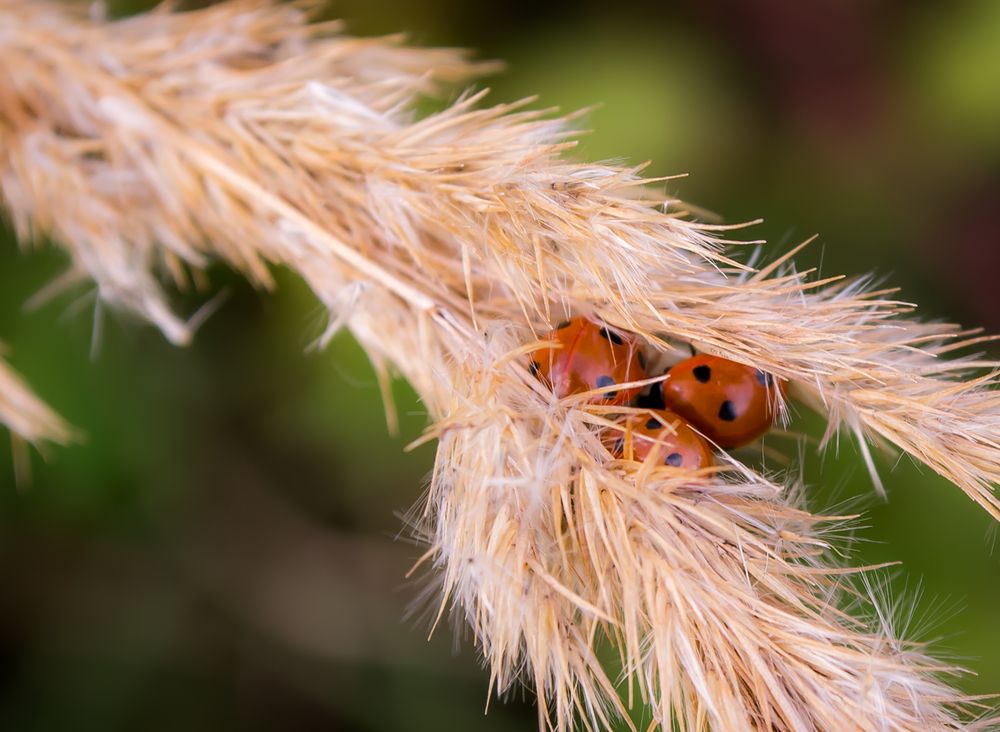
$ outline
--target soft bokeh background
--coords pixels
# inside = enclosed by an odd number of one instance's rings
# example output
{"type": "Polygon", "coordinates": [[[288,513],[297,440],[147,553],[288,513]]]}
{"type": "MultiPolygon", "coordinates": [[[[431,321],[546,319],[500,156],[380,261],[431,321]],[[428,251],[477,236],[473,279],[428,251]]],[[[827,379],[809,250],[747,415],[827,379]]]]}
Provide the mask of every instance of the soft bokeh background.
{"type": "MultiPolygon", "coordinates": [[[[96,312],[92,291],[81,290],[33,313],[21,305],[65,266],[63,256],[50,250],[19,256],[8,230],[0,234],[0,337],[12,348],[11,360],[53,406],[88,434],[86,444],[36,455],[32,485],[16,487],[8,452],[0,454],[0,730],[531,730],[535,713],[520,693],[483,716],[488,678],[459,629],[443,629],[427,644],[425,618],[403,618],[418,589],[401,578],[420,549],[396,538],[402,513],[419,498],[434,450],[402,451],[425,425],[424,410],[406,385],[395,388],[403,419],[400,437],[388,436],[375,380],[356,344],[344,336],[323,353],[304,353],[324,322],[316,302],[299,282],[283,273],[276,294],[256,292],[221,269],[211,276],[232,295],[190,349],[172,349],[154,330],[120,315],[96,312]]],[[[1000,3],[988,0],[954,2],[742,0],[469,3],[462,0],[345,0],[333,9],[361,35],[408,29],[417,43],[468,46],[510,62],[507,73],[490,81],[496,102],[538,93],[542,104],[571,109],[601,103],[588,117],[580,155],[637,162],[652,159],[651,174],[692,173],[670,189],[732,221],[767,218],[755,231],[776,252],[818,231],[822,239],[798,260],[828,273],[883,272],[930,316],[1000,329],[1000,3]]],[[[803,472],[815,509],[864,496],[866,517],[854,548],[856,562],[902,561],[906,572],[890,581],[892,594],[909,596],[900,619],[978,672],[960,682],[970,693],[1000,692],[1000,568],[989,520],[954,488],[906,459],[880,461],[891,501],[876,501],[855,450],[846,444],[822,458],[806,443],[803,472]]],[[[798,442],[774,435],[772,445],[798,456],[798,442]]],[[[803,414],[794,429],[817,435],[817,421],[803,414]]],[[[119,2],[115,11],[135,10],[140,3],[119,2]]]]}

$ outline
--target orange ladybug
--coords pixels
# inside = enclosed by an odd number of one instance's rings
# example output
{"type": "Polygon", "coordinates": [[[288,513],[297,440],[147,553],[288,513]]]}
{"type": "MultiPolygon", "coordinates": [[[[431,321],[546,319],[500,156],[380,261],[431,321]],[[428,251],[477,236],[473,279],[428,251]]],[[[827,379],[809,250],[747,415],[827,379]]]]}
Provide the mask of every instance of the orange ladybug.
{"type": "Polygon", "coordinates": [[[713,455],[709,444],[680,416],[667,410],[650,410],[645,413],[629,415],[624,421],[625,431],[618,438],[612,450],[616,457],[628,457],[637,461],[643,461],[655,450],[659,451],[653,458],[666,465],[693,470],[713,464],[713,455]]]}
{"type": "Polygon", "coordinates": [[[708,438],[723,448],[735,448],[749,443],[770,429],[776,415],[776,388],[784,394],[784,385],[778,385],[773,376],[755,368],[720,357],[707,355],[696,355],[680,362],[670,368],[661,386],[662,395],[665,406],[685,418],[708,438]]]}
{"type": "MultiPolygon", "coordinates": [[[[595,389],[646,378],[644,355],[635,340],[583,317],[576,317],[559,324],[547,339],[559,345],[533,352],[530,366],[532,373],[549,385],[559,398],[595,389]]],[[[604,391],[590,401],[615,405],[626,405],[639,393],[639,387],[604,391]]]]}

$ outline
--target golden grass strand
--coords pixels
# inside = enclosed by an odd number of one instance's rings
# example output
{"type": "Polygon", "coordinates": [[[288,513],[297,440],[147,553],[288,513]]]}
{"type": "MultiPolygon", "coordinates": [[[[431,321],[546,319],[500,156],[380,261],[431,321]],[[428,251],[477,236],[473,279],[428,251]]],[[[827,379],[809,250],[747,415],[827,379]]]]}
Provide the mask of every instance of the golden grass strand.
{"type": "Polygon", "coordinates": [[[0,348],[0,423],[9,429],[14,436],[34,445],[38,445],[48,442],[64,444],[74,439],[74,432],[64,420],[35,396],[23,379],[2,359],[2,348],[0,348]]]}
{"type": "Polygon", "coordinates": [[[567,313],[587,313],[644,335],[665,360],[685,343],[773,371],[793,382],[795,395],[829,415],[830,430],[897,446],[951,480],[994,516],[1000,518],[1000,393],[978,357],[941,358],[974,334],[909,318],[910,306],[860,280],[812,280],[785,261],[754,271],[719,236],[727,230],[686,220],[633,169],[569,161],[561,155],[572,143],[571,121],[530,110],[526,103],[480,108],[481,95],[470,95],[420,120],[412,113],[415,96],[484,71],[458,51],[408,49],[399,38],[355,39],[332,24],[308,24],[314,2],[280,6],[239,0],[188,13],[157,12],[121,21],[93,22],[55,3],[0,0],[0,191],[23,242],[49,235],[68,251],[73,275],[93,278],[103,300],[145,316],[177,344],[189,341],[194,324],[171,309],[168,295],[213,261],[223,261],[265,287],[276,263],[299,273],[330,312],[331,328],[349,327],[383,374],[391,364],[414,385],[432,417],[439,450],[427,501],[411,516],[415,532],[430,545],[432,617],[451,611],[470,625],[499,692],[522,680],[537,690],[542,727],[604,729],[633,702],[649,701],[661,725],[686,730],[937,730],[990,726],[993,718],[946,683],[958,669],[941,665],[898,634],[867,573],[838,566],[829,550],[851,519],[813,516],[803,509],[799,489],[771,482],[734,462],[718,475],[690,475],[611,459],[594,429],[608,414],[578,401],[557,402],[524,368],[524,349],[567,313]],[[626,681],[610,676],[600,653],[616,654],[626,681]]]}

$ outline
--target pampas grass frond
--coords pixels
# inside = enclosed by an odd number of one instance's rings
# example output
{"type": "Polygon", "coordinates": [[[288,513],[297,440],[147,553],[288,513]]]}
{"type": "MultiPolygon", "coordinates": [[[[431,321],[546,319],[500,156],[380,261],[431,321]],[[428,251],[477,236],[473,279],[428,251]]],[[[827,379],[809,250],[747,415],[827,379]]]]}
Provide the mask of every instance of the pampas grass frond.
{"type": "Polygon", "coordinates": [[[27,481],[29,466],[28,457],[25,444],[40,446],[47,442],[66,444],[77,437],[73,429],[57,414],[34,395],[26,383],[3,359],[3,347],[0,343],[0,424],[8,428],[12,436],[15,476],[21,485],[27,481]]]}
{"type": "Polygon", "coordinates": [[[439,442],[428,500],[412,517],[415,532],[427,542],[438,619],[449,609],[470,625],[500,693],[523,679],[537,691],[541,726],[605,728],[639,698],[651,704],[662,727],[686,730],[937,730],[990,725],[981,708],[945,683],[959,669],[933,661],[920,647],[900,639],[858,570],[839,567],[828,549],[851,518],[810,515],[799,493],[732,461],[714,474],[693,475],[612,459],[594,429],[609,422],[608,410],[573,398],[558,401],[527,372],[525,356],[554,322],[580,312],[645,336],[652,355],[669,362],[683,343],[772,371],[792,383],[794,395],[829,415],[828,440],[845,430],[865,445],[895,445],[955,483],[994,517],[1000,518],[1000,393],[977,357],[941,357],[980,340],[978,334],[908,318],[910,306],[860,280],[811,280],[784,258],[760,269],[746,266],[721,237],[727,230],[690,221],[634,169],[569,161],[561,155],[572,143],[571,120],[529,110],[525,103],[480,108],[481,95],[469,95],[421,120],[412,112],[415,97],[485,70],[457,51],[407,49],[398,38],[355,39],[332,24],[308,24],[313,3],[274,6],[238,1],[188,13],[161,11],[116,22],[91,21],[53,3],[0,0],[0,189],[23,242],[49,235],[70,253],[74,275],[94,279],[104,300],[145,316],[175,343],[187,343],[194,324],[170,309],[167,284],[185,288],[213,259],[228,263],[262,287],[271,285],[269,266],[284,264],[302,276],[330,312],[329,335],[346,326],[366,348],[384,384],[395,370],[413,383],[436,422],[425,437],[439,442]],[[619,656],[624,681],[612,677],[598,655],[605,646],[619,656]]]}
{"type": "MultiPolygon", "coordinates": [[[[0,358],[0,424],[4,425],[19,437],[32,444],[38,444],[46,442],[63,443],[69,442],[73,437],[73,432],[63,419],[37,398],[19,375],[0,358]]],[[[4,351],[0,347],[0,357],[4,351]]]]}

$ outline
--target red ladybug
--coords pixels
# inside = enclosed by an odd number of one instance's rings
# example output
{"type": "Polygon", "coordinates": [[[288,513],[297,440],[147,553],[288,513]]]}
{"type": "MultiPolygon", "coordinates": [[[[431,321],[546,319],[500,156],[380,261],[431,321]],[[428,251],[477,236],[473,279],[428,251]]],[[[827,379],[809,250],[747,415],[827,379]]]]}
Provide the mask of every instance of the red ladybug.
{"type": "Polygon", "coordinates": [[[709,444],[680,416],[667,410],[650,410],[645,413],[631,415],[624,419],[624,433],[615,432],[618,436],[612,450],[616,457],[644,461],[655,449],[654,459],[666,465],[693,470],[713,464],[713,455],[709,444]]]}
{"type": "Polygon", "coordinates": [[[723,448],[738,447],[749,443],[770,429],[776,415],[776,391],[785,389],[772,376],[758,369],[720,357],[705,355],[697,355],[677,363],[669,370],[661,386],[665,406],[685,418],[708,438],[723,448]]]}
{"type": "MultiPolygon", "coordinates": [[[[646,379],[644,355],[635,340],[583,317],[575,317],[558,325],[547,339],[556,342],[556,347],[542,349],[531,354],[530,368],[534,374],[551,387],[559,398],[617,384],[646,379]]],[[[593,397],[592,402],[619,405],[626,405],[638,394],[639,388],[607,390],[593,397]]]]}

